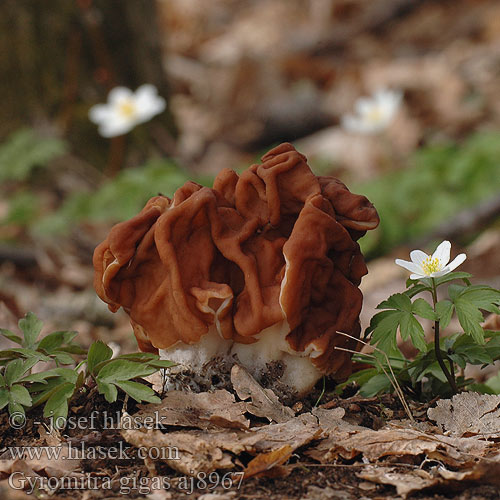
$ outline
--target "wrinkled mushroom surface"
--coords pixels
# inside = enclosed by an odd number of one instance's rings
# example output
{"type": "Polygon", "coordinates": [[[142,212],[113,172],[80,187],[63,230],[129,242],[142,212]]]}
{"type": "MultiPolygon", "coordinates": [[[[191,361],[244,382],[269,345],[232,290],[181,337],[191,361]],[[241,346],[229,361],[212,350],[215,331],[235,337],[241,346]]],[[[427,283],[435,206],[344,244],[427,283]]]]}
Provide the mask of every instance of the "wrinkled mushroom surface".
{"type": "Polygon", "coordinates": [[[113,227],[105,241],[94,252],[95,289],[113,312],[122,307],[128,313],[140,348],[146,351],[166,350],[167,357],[175,359],[175,353],[189,353],[190,362],[204,362],[216,355],[235,356],[254,373],[275,359],[291,366],[283,380],[301,392],[309,389],[323,373],[343,377],[350,373],[350,354],[333,348],[338,346],[356,349],[356,343],[337,333],[341,331],[357,337],[360,331],[359,320],[362,298],[358,285],[367,270],[357,241],[367,230],[375,228],[379,221],[376,210],[365,197],[353,194],[336,178],[314,176],[303,156],[287,142],[269,151],[258,165],[253,165],[240,175],[228,169],[221,171],[210,188],[189,182],[176,191],[172,199],[162,196],[153,197],[138,215],[113,227]]]}

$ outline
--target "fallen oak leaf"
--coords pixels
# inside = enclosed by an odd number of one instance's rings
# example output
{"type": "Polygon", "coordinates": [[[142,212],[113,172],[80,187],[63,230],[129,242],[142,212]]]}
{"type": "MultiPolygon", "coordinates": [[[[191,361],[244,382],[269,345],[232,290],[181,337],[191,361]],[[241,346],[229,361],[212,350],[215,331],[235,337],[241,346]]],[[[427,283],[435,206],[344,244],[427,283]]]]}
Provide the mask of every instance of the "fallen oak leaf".
{"type": "Polygon", "coordinates": [[[202,429],[219,427],[241,429],[249,429],[250,421],[243,415],[246,411],[246,402],[236,402],[234,395],[225,390],[217,390],[213,392],[194,393],[179,391],[169,391],[160,404],[148,404],[139,406],[140,410],[133,416],[135,422],[140,423],[154,422],[159,424],[159,426],[168,425],[187,427],[194,427],[202,429]]]}
{"type": "Polygon", "coordinates": [[[236,364],[232,367],[231,374],[231,381],[236,392],[239,398],[245,401],[250,398],[252,403],[247,403],[247,411],[258,417],[264,417],[271,421],[279,423],[288,421],[295,415],[292,409],[283,405],[271,389],[263,389],[260,385],[246,369],[236,364]]]}
{"type": "MultiPolygon", "coordinates": [[[[260,454],[250,461],[244,471],[244,478],[255,476],[263,477],[261,476],[269,477],[269,472],[276,469],[279,466],[285,463],[292,455],[294,450],[289,444],[269,452],[260,454]]],[[[286,471],[281,468],[279,476],[282,476],[283,472],[286,476],[286,471]]],[[[276,475],[272,473],[272,477],[276,477],[276,475]]]]}
{"type": "Polygon", "coordinates": [[[455,395],[451,399],[444,399],[438,400],[436,406],[428,409],[427,413],[428,417],[439,425],[443,431],[447,431],[453,436],[461,437],[465,435],[479,435],[492,438],[500,437],[500,395],[480,394],[473,392],[464,392],[455,395]]]}

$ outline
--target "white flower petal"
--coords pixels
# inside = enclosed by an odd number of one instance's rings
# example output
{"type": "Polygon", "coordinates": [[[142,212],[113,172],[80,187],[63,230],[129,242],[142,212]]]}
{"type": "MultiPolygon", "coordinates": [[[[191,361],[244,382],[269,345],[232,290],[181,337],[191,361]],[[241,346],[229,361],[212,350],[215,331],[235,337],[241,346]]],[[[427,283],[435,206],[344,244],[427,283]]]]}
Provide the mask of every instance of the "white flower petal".
{"type": "Polygon", "coordinates": [[[412,262],[418,264],[416,265],[422,266],[423,262],[428,258],[428,255],[424,252],[420,250],[414,250],[410,253],[410,257],[412,262]]]}
{"type": "Polygon", "coordinates": [[[95,124],[99,124],[108,120],[113,113],[113,111],[110,106],[103,104],[97,104],[99,105],[92,106],[89,111],[88,115],[90,120],[95,124]]]}
{"type": "Polygon", "coordinates": [[[410,271],[410,272],[417,273],[421,275],[426,275],[423,271],[422,267],[413,262],[410,262],[399,259],[396,259],[395,262],[398,265],[410,271]]]}
{"type": "Polygon", "coordinates": [[[445,267],[448,263],[450,259],[451,246],[450,242],[445,240],[439,245],[432,256],[433,261],[436,257],[438,259],[441,268],[445,267]]]}
{"type": "Polygon", "coordinates": [[[109,92],[108,97],[108,103],[114,106],[119,104],[127,100],[133,99],[133,93],[129,88],[119,86],[114,88],[109,92]]]}
{"type": "Polygon", "coordinates": [[[416,274],[414,273],[410,275],[410,279],[415,280],[422,278],[426,278],[429,277],[424,274],[416,274]]]}
{"type": "Polygon", "coordinates": [[[455,269],[460,265],[466,260],[466,254],[462,253],[455,257],[455,259],[446,266],[449,272],[453,271],[455,269]]]}
{"type": "Polygon", "coordinates": [[[114,137],[125,134],[131,130],[135,126],[136,122],[132,120],[126,120],[116,115],[110,119],[100,125],[99,130],[100,135],[107,138],[114,137]]]}

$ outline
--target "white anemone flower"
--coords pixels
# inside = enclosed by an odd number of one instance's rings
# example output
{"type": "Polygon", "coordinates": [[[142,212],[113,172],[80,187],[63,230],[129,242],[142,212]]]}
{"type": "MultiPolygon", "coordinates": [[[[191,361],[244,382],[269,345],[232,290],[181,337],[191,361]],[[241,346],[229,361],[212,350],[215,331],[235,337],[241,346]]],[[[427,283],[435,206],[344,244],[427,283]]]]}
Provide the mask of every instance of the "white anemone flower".
{"type": "Polygon", "coordinates": [[[89,111],[89,119],[99,126],[98,132],[104,137],[108,138],[122,135],[130,131],[137,125],[148,121],[154,116],[162,112],[166,108],[166,103],[164,99],[158,95],[156,87],[150,84],[146,84],[139,87],[134,94],[129,88],[119,86],[112,89],[109,93],[107,103],[93,106],[89,111]]]}
{"type": "Polygon", "coordinates": [[[399,259],[394,260],[396,264],[412,272],[410,279],[414,280],[424,278],[433,278],[442,276],[451,272],[465,261],[466,255],[463,253],[459,255],[450,263],[451,242],[447,241],[443,241],[431,256],[420,250],[415,250],[410,253],[411,262],[406,261],[399,259]]]}
{"type": "Polygon", "coordinates": [[[356,114],[347,114],[342,119],[342,125],[347,131],[364,134],[376,134],[386,130],[391,123],[400,106],[403,94],[399,91],[395,91],[387,89],[382,89],[375,92],[372,97],[362,97],[358,99],[355,104],[355,110],[356,114]]]}

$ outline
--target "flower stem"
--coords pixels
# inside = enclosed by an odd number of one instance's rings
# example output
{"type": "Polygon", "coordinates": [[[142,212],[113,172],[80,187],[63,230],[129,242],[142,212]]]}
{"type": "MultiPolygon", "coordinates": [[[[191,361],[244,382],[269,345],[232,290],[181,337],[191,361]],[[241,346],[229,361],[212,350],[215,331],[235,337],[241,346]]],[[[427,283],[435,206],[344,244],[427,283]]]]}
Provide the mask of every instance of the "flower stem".
{"type": "MultiPolygon", "coordinates": [[[[436,358],[451,387],[454,395],[458,392],[458,390],[455,379],[455,375],[454,370],[453,363],[450,359],[451,374],[447,367],[442,356],[442,352],[440,348],[440,327],[439,320],[436,320],[434,324],[434,344],[436,358]]],[[[437,289],[434,278],[432,278],[432,295],[433,299],[434,309],[436,312],[437,296],[437,289]]]]}

